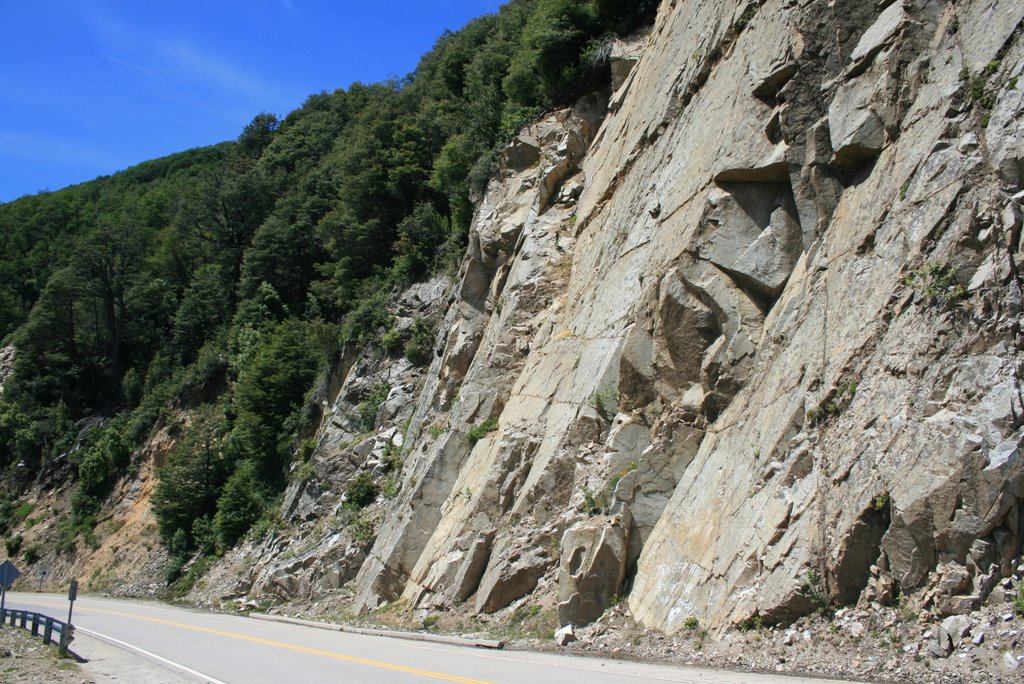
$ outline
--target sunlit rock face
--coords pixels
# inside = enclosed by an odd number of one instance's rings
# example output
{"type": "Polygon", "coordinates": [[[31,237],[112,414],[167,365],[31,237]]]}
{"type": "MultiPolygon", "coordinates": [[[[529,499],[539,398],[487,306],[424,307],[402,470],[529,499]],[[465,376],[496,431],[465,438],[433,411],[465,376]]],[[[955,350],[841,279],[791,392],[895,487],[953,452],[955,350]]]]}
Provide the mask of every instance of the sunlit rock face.
{"type": "MultiPolygon", "coordinates": [[[[532,596],[551,599],[564,623],[584,623],[622,596],[641,623],[671,634],[693,616],[711,629],[752,620],[783,624],[811,611],[820,595],[844,603],[890,602],[898,591],[946,614],[970,609],[1020,563],[1024,488],[1020,376],[1022,131],[1024,48],[1019,27],[1024,7],[1014,0],[768,2],[665,1],[651,30],[612,49],[613,87],[536,121],[511,142],[476,212],[467,255],[455,282],[422,293],[422,306],[443,314],[428,370],[350,362],[339,374],[337,416],[361,386],[384,380],[391,388],[376,434],[355,440],[356,429],[328,415],[313,460],[338,491],[358,471],[380,467],[397,435],[404,459],[396,495],[375,504],[375,537],[358,550],[346,539],[253,575],[276,591],[315,595],[349,582],[359,611],[401,598],[414,608],[496,612],[532,596]]],[[[338,502],[333,494],[298,488],[286,498],[290,515],[307,520],[333,514],[338,502]]]]}

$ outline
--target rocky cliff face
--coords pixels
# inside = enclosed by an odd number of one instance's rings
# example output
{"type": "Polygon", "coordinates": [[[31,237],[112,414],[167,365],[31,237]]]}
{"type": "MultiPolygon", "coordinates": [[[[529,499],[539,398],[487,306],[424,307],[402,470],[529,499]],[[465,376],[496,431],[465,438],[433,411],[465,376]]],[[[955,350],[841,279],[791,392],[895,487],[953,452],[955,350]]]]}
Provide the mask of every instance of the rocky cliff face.
{"type": "Polygon", "coordinates": [[[359,612],[402,598],[417,609],[495,612],[531,596],[557,601],[561,623],[592,621],[620,594],[640,623],[674,633],[693,615],[712,628],[752,621],[787,624],[826,597],[841,603],[890,603],[899,594],[939,613],[963,612],[982,603],[999,580],[1017,571],[1024,537],[1021,366],[1021,187],[1024,182],[1024,38],[1024,6],[1012,0],[862,2],[665,0],[652,30],[613,55],[614,88],[533,123],[510,145],[477,211],[469,250],[456,284],[437,281],[406,294],[398,315],[438,315],[434,360],[424,372],[387,357],[345,361],[323,398],[329,408],[311,461],[313,472],[285,496],[287,532],[241,550],[214,572],[213,580],[244,574],[232,593],[313,600],[347,586],[359,612]],[[362,471],[389,485],[360,521],[339,520],[347,484],[362,471]],[[350,419],[369,387],[384,381],[391,390],[368,437],[350,419]]]}

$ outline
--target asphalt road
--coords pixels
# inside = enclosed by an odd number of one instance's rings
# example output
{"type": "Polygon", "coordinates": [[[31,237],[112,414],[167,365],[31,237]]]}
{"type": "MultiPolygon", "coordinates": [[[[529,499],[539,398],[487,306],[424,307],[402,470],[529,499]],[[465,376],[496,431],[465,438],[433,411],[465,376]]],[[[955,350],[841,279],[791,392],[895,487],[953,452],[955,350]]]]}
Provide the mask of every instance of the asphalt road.
{"type": "MultiPolygon", "coordinates": [[[[266,682],[507,682],[512,683],[603,684],[615,682],[674,682],[712,684],[737,684],[745,681],[766,684],[805,684],[829,681],[742,673],[517,651],[497,651],[331,631],[232,615],[207,613],[158,604],[83,596],[75,603],[73,618],[78,637],[71,648],[89,657],[81,648],[96,639],[103,640],[102,658],[108,669],[120,668],[121,682],[194,681],[255,684],[266,682]],[[144,668],[129,669],[128,661],[148,660],[149,675],[140,674],[144,668]],[[112,654],[119,651],[126,655],[119,666],[112,654]],[[155,669],[167,676],[153,675],[155,669]]],[[[68,603],[64,595],[7,593],[7,607],[39,611],[62,620],[67,618],[68,603]]]]}

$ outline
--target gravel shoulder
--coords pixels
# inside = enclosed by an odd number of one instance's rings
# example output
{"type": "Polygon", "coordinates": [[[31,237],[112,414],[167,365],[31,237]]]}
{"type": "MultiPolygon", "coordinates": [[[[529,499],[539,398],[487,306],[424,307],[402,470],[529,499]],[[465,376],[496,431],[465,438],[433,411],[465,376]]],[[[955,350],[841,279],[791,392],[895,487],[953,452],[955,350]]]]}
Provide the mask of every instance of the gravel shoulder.
{"type": "Polygon", "coordinates": [[[144,656],[103,640],[86,635],[79,631],[71,648],[72,653],[80,658],[60,657],[54,645],[43,645],[41,639],[20,628],[0,627],[0,682],[17,682],[27,684],[110,684],[128,682],[135,684],[182,684],[200,681],[144,656]]]}
{"type": "Polygon", "coordinates": [[[5,626],[0,629],[0,681],[7,682],[46,683],[53,682],[58,683],[91,681],[75,660],[59,656],[55,645],[43,645],[42,640],[19,628],[5,626]]]}

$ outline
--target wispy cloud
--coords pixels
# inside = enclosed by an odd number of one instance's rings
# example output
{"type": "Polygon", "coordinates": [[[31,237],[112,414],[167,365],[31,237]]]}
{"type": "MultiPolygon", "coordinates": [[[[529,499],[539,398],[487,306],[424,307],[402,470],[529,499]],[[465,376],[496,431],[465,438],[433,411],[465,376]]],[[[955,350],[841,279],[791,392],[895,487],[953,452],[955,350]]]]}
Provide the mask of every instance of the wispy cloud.
{"type": "MultiPolygon", "coordinates": [[[[258,76],[236,65],[229,59],[182,36],[171,35],[132,24],[123,18],[90,4],[82,4],[81,9],[83,18],[107,53],[107,57],[112,63],[136,71],[152,81],[167,84],[185,85],[228,95],[264,99],[273,94],[274,86],[258,76]]],[[[281,0],[287,12],[295,11],[293,0],[281,0]]]]}
{"type": "Polygon", "coordinates": [[[138,72],[149,78],[158,78],[157,72],[153,69],[122,58],[111,55],[107,55],[107,59],[112,63],[138,72]]]}
{"type": "Polygon", "coordinates": [[[0,130],[0,157],[4,157],[26,161],[41,162],[58,162],[67,166],[88,169],[107,169],[111,171],[126,167],[128,163],[119,156],[101,148],[71,140],[19,131],[8,131],[0,130]]]}
{"type": "Polygon", "coordinates": [[[258,77],[234,66],[224,59],[184,40],[172,40],[158,39],[154,45],[155,54],[163,65],[196,84],[231,93],[255,97],[265,97],[272,89],[268,84],[258,77]]]}

